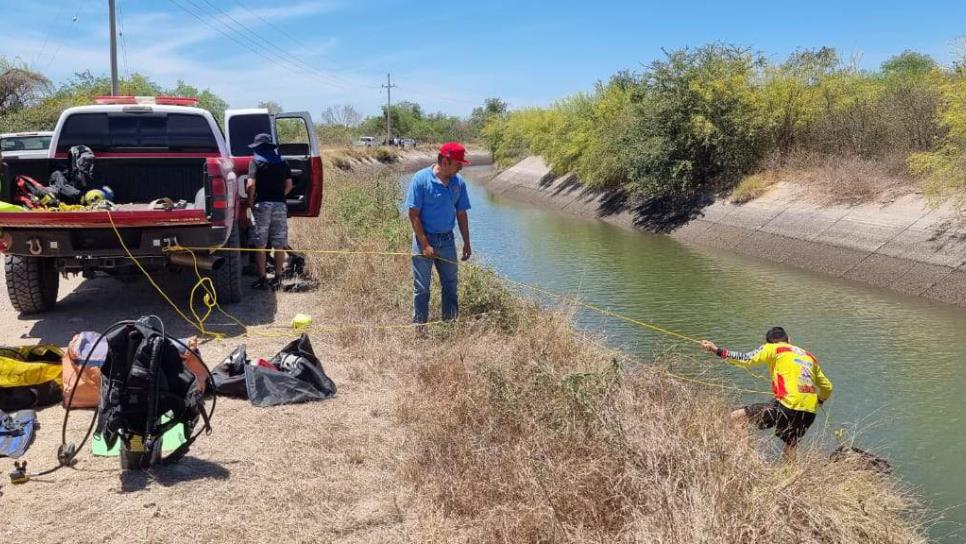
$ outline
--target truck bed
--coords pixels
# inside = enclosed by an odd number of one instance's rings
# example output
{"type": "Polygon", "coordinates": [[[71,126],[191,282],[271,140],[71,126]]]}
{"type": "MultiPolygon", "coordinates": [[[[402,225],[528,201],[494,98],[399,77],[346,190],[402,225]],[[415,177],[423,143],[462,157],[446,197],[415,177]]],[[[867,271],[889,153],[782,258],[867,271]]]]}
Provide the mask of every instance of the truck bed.
{"type": "MultiPolygon", "coordinates": [[[[182,200],[194,202],[197,192],[205,186],[205,163],[207,154],[196,154],[188,157],[142,157],[138,156],[119,158],[109,156],[96,158],[95,175],[96,184],[88,189],[97,189],[104,185],[110,186],[115,194],[115,203],[120,204],[149,202],[155,199],[167,197],[175,201],[182,200]]],[[[3,183],[0,189],[0,200],[14,202],[14,181],[19,174],[27,175],[46,185],[51,172],[67,168],[67,159],[15,159],[4,161],[2,171],[3,183]]]]}

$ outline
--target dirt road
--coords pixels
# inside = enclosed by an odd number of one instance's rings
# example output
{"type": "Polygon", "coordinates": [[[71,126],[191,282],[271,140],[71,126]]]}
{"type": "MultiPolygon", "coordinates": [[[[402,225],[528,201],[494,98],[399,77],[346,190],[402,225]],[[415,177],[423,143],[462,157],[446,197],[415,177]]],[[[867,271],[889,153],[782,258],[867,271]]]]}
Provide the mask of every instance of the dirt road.
{"type": "MultiPolygon", "coordinates": [[[[323,402],[276,408],[254,408],[246,401],[219,398],[211,435],[201,437],[183,462],[146,473],[121,473],[117,458],[94,458],[85,446],[75,470],[63,470],[18,486],[7,483],[6,474],[13,462],[0,458],[0,508],[3,512],[0,543],[110,542],[378,542],[407,540],[406,488],[398,479],[398,457],[404,438],[393,422],[393,380],[369,369],[366,361],[340,352],[323,332],[312,335],[313,346],[339,390],[337,397],[323,402]]],[[[78,278],[62,281],[57,309],[43,316],[19,316],[10,306],[4,285],[0,295],[1,336],[4,346],[48,342],[64,346],[76,331],[104,329],[113,322],[149,314],[159,315],[171,333],[184,336],[194,333],[143,280],[125,285],[109,278],[87,280],[78,278]]],[[[211,368],[240,343],[247,343],[249,356],[271,356],[296,334],[270,323],[287,324],[295,313],[306,312],[325,322],[325,308],[318,293],[277,293],[246,290],[246,300],[229,308],[237,318],[281,338],[236,336],[202,345],[202,356],[211,368]]],[[[39,437],[26,456],[32,471],[53,466],[65,410],[57,406],[41,410],[39,437]]],[[[91,411],[72,412],[67,441],[79,442],[90,419],[91,411]]],[[[175,301],[186,301],[188,281],[166,283],[175,301]]],[[[210,320],[216,329],[228,322],[218,315],[210,320]]]]}

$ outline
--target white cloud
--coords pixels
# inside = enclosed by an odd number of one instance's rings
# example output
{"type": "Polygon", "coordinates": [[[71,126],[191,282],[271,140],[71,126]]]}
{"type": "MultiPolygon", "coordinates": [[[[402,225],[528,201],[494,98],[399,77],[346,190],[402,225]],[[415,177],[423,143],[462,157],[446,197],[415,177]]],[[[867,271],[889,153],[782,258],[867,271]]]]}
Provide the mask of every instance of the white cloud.
{"type": "MultiPolygon", "coordinates": [[[[140,72],[167,88],[180,79],[201,89],[208,88],[236,107],[252,106],[263,100],[274,100],[289,109],[308,110],[316,113],[330,105],[349,102],[365,114],[376,114],[385,100],[383,67],[392,62],[360,63],[347,67],[327,57],[340,46],[335,37],[317,36],[287,40],[277,32],[289,21],[339,9],[340,3],[308,0],[293,5],[252,9],[234,8],[217,17],[199,20],[174,7],[178,4],[198,14],[206,0],[176,0],[169,11],[123,12],[119,29],[125,34],[119,44],[119,72],[140,72]],[[253,36],[244,26],[270,41],[270,45],[253,36]]],[[[89,70],[96,75],[109,72],[105,16],[85,16],[76,23],[61,23],[60,27],[69,26],[70,32],[51,32],[44,47],[44,33],[36,32],[5,43],[2,55],[29,59],[43,47],[45,54],[35,66],[59,83],[75,72],[89,70]]],[[[420,102],[426,111],[468,112],[478,100],[468,91],[459,89],[466,81],[452,81],[430,72],[398,74],[405,85],[393,93],[395,100],[411,99],[420,102]]],[[[393,55],[406,53],[394,50],[393,55]]]]}
{"type": "Polygon", "coordinates": [[[339,2],[326,2],[310,0],[287,6],[275,6],[253,9],[244,9],[240,6],[226,12],[234,19],[244,23],[257,21],[261,22],[268,21],[276,21],[323,13],[336,11],[342,7],[339,2]]]}

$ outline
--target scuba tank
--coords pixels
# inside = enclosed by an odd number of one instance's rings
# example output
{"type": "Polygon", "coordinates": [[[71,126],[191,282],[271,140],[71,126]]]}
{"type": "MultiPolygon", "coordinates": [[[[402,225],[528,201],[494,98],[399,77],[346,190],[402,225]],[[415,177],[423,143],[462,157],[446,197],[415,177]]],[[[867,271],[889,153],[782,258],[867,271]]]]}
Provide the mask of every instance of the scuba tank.
{"type": "Polygon", "coordinates": [[[205,391],[215,394],[210,375],[206,378],[209,387],[202,388],[196,376],[184,364],[179,347],[180,342],[166,335],[162,328],[151,326],[151,318],[142,318],[134,322],[127,322],[104,335],[109,349],[101,371],[102,377],[97,430],[109,449],[121,440],[121,469],[146,469],[153,465],[173,463],[185,455],[195,439],[202,432],[210,432],[209,413],[204,410],[205,391]],[[163,434],[176,425],[184,425],[187,441],[165,457],[161,456],[163,434]],[[191,434],[201,419],[203,423],[202,431],[191,434]],[[162,415],[169,415],[163,423],[162,415]]]}

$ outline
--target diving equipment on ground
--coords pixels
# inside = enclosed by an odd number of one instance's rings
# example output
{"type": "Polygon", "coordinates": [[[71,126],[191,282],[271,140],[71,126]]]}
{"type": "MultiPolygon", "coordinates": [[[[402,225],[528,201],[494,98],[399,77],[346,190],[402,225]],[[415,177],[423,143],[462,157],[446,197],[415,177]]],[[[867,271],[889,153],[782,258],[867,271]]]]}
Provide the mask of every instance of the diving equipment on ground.
{"type": "Polygon", "coordinates": [[[182,458],[200,435],[211,431],[210,423],[215,407],[215,389],[212,376],[204,365],[206,377],[200,381],[182,358],[182,350],[192,351],[200,361],[200,355],[181,341],[166,334],[163,322],[155,315],[117,322],[102,333],[87,351],[87,355],[76,373],[82,376],[101,342],[107,343],[107,355],[102,365],[99,402],[86,433],[79,445],[67,442],[67,429],[78,381],[64,394],[66,411],[61,431],[63,440],[57,454],[58,464],[52,468],[36,473],[26,473],[26,463],[20,463],[10,475],[12,483],[20,483],[74,465],[78,455],[96,428],[107,450],[120,444],[121,469],[145,469],[158,464],[171,464],[182,458]],[[184,431],[185,441],[167,455],[162,457],[162,442],[164,434],[177,426],[184,431]],[[210,407],[205,405],[210,396],[210,407]]]}

